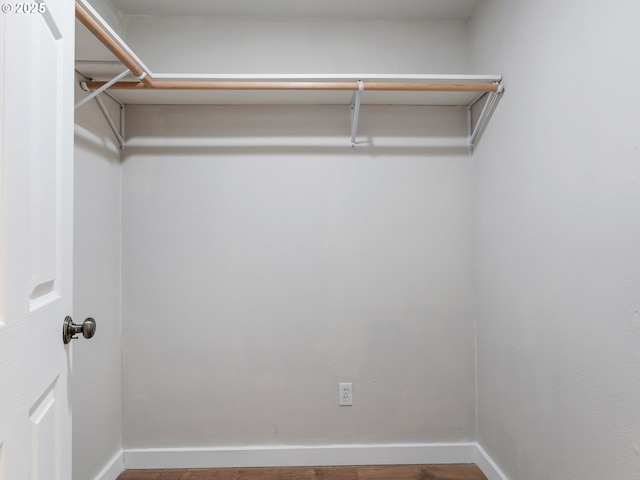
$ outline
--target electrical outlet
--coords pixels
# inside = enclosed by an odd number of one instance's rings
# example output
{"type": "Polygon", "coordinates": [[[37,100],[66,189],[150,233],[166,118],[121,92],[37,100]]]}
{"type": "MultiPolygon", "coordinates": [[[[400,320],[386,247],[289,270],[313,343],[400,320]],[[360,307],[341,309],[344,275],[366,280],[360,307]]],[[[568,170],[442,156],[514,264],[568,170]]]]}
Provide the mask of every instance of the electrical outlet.
{"type": "Polygon", "coordinates": [[[339,383],[339,406],[353,406],[353,392],[352,383],[339,383]]]}

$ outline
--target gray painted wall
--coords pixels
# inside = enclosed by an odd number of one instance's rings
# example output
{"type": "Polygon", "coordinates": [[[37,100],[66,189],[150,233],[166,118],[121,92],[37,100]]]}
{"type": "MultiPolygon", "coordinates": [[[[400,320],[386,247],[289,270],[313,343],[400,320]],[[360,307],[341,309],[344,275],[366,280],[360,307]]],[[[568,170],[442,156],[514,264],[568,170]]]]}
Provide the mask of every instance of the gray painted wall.
{"type": "Polygon", "coordinates": [[[469,61],[468,24],[462,21],[415,21],[311,18],[181,17],[125,16],[123,20],[123,34],[126,41],[152,71],[171,73],[280,74],[397,73],[466,73],[469,61]]]}
{"type": "Polygon", "coordinates": [[[367,107],[361,113],[361,135],[386,139],[392,147],[348,149],[348,107],[338,106],[238,107],[140,106],[128,108],[127,126],[132,143],[123,154],[123,249],[124,441],[126,447],[348,444],[457,441],[475,438],[475,360],[471,281],[471,161],[466,148],[401,147],[425,136],[454,138],[458,146],[465,136],[465,111],[448,107],[367,107]],[[354,407],[338,407],[338,385],[340,381],[354,382],[354,407]]]}
{"type": "MultiPolygon", "coordinates": [[[[74,320],[78,324],[91,315],[97,322],[96,336],[90,340],[77,340],[73,342],[72,389],[73,413],[73,478],[78,480],[93,479],[122,447],[121,433],[122,413],[121,382],[120,273],[121,266],[120,249],[120,213],[121,181],[120,150],[95,102],[90,102],[76,111],[75,123],[74,236],[74,320]]],[[[75,92],[79,99],[84,92],[75,92]]]]}
{"type": "Polygon", "coordinates": [[[636,46],[640,44],[640,5],[633,1],[595,2],[567,1],[516,2],[489,0],[477,11],[471,24],[474,65],[477,71],[498,71],[504,74],[506,91],[474,156],[476,193],[476,280],[479,442],[513,480],[539,480],[552,478],[617,479],[640,478],[640,348],[640,187],[639,92],[640,62],[636,46]]]}
{"type": "MultiPolygon", "coordinates": [[[[473,321],[471,310],[471,163],[464,145],[466,111],[453,108],[363,107],[359,135],[377,148],[363,146],[353,152],[348,149],[349,118],[347,106],[249,107],[138,107],[127,109],[129,145],[124,154],[123,205],[124,442],[128,447],[362,443],[464,440],[474,438],[475,379],[473,321]],[[336,405],[339,381],[353,381],[355,406],[344,409],[336,405]]],[[[334,19],[227,19],[126,17],[125,38],[154,71],[297,73],[465,71],[469,58],[467,25],[463,22],[342,21],[334,19]]]]}

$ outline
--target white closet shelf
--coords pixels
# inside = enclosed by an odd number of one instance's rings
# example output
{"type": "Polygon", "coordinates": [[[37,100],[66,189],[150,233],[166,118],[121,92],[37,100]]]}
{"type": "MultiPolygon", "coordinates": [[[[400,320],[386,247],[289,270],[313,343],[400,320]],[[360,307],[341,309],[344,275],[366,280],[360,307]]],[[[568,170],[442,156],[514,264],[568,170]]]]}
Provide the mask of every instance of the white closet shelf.
{"type": "MultiPolygon", "coordinates": [[[[500,76],[456,75],[398,75],[354,74],[330,75],[214,75],[208,74],[196,75],[162,74],[152,73],[152,86],[148,86],[130,76],[108,88],[126,104],[235,104],[239,105],[272,104],[350,104],[353,93],[358,91],[361,81],[363,86],[361,104],[442,105],[467,106],[481,93],[499,90],[500,76]]],[[[99,80],[86,83],[89,90],[95,90],[103,86],[106,80],[98,76],[91,76],[99,80]]],[[[89,64],[83,64],[83,73],[87,72],[89,64]]]]}
{"type": "MultiPolygon", "coordinates": [[[[351,146],[355,146],[359,111],[362,104],[431,105],[467,106],[469,110],[469,147],[472,148],[486,122],[499,94],[503,91],[501,75],[385,74],[195,74],[153,73],[85,0],[76,0],[76,17],[114,56],[115,60],[78,60],[75,68],[92,81],[83,82],[83,89],[93,92],[77,103],[76,108],[94,98],[99,101],[101,93],[108,91],[122,104],[190,104],[239,105],[317,104],[330,104],[349,105],[351,112],[351,146]],[[478,103],[483,103],[483,110],[475,123],[472,108],[478,103]]],[[[113,121],[108,118],[115,135],[124,138],[124,132],[116,131],[113,121]]],[[[124,149],[124,139],[120,143],[124,149]]]]}

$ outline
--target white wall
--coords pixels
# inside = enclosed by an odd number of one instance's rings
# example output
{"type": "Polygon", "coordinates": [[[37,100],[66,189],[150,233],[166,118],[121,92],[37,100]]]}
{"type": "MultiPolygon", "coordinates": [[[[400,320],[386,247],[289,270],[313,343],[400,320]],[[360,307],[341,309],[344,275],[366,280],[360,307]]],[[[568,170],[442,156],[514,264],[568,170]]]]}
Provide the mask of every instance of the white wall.
{"type": "Polygon", "coordinates": [[[348,149],[348,106],[219,107],[195,106],[130,106],[126,117],[130,145],[123,154],[123,258],[124,442],[127,447],[169,447],[455,441],[475,438],[474,324],[471,309],[471,164],[467,149],[405,146],[452,137],[459,146],[465,135],[465,110],[446,107],[362,107],[361,136],[384,139],[390,147],[348,149]],[[337,388],[340,381],[354,382],[354,407],[338,407],[337,388]]]}
{"type": "Polygon", "coordinates": [[[487,0],[473,18],[471,39],[475,70],[503,72],[506,91],[473,157],[476,170],[476,289],[480,443],[513,480],[534,480],[554,478],[617,479],[640,478],[640,296],[640,182],[639,91],[640,60],[638,56],[640,4],[634,1],[593,2],[567,1],[512,2],[504,0],[487,0]]]}
{"type": "Polygon", "coordinates": [[[326,73],[466,73],[469,60],[467,22],[445,21],[436,22],[416,21],[395,21],[350,19],[272,18],[176,17],[127,16],[123,18],[123,36],[130,46],[152,71],[176,73],[276,73],[312,74],[326,73]]]}
{"type": "MultiPolygon", "coordinates": [[[[122,419],[120,296],[120,204],[121,182],[120,151],[106,122],[93,100],[76,111],[75,128],[74,271],[74,322],[79,323],[91,315],[97,322],[96,334],[91,340],[79,339],[73,341],[73,381],[72,390],[73,412],[73,479],[78,480],[92,480],[122,447],[121,423],[122,419]]],[[[77,88],[76,94],[79,99],[84,93],[77,88]]]]}

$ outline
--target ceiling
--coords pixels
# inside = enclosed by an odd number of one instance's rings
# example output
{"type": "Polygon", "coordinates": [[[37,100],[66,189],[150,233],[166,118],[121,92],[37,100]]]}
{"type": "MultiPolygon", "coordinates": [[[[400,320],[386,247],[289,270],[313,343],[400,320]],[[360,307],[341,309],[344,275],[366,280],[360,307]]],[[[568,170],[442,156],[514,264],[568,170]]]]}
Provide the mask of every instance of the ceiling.
{"type": "Polygon", "coordinates": [[[116,9],[125,15],[197,16],[205,15],[214,16],[250,16],[366,18],[433,20],[465,20],[469,19],[480,0],[180,0],[111,0],[116,9]]]}

